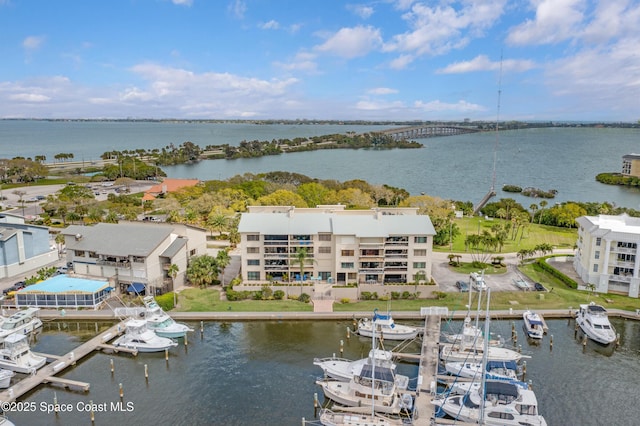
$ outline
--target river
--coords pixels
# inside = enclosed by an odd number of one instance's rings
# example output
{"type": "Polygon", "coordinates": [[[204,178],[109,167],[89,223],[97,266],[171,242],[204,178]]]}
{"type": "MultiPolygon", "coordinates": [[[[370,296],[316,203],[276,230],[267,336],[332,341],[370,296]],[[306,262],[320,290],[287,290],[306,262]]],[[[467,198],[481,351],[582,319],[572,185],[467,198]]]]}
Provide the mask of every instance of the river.
{"type": "MultiPolygon", "coordinates": [[[[385,184],[403,188],[415,195],[423,193],[447,199],[478,202],[492,186],[495,160],[495,184],[498,198],[514,198],[526,208],[542,200],[500,191],[504,184],[559,191],[555,199],[547,200],[549,204],[566,201],[611,202],[619,206],[640,209],[640,189],[600,184],[594,180],[597,173],[621,171],[622,155],[638,152],[640,129],[578,127],[574,128],[545,128],[471,134],[418,140],[425,145],[423,149],[391,150],[330,150],[287,154],[250,159],[200,161],[196,164],[163,167],[170,178],[226,179],[237,174],[285,171],[301,173],[313,178],[345,180],[362,179],[374,184],[385,184]]],[[[243,140],[266,140],[382,130],[393,126],[294,124],[261,125],[246,123],[203,123],[0,120],[0,151],[4,157],[45,155],[50,162],[57,153],[74,153],[74,160],[91,162],[107,150],[150,149],[190,141],[200,146],[226,144],[236,145],[243,140]]]]}
{"type": "MultiPolygon", "coordinates": [[[[356,359],[367,355],[371,340],[354,336],[346,339],[346,330],[351,321],[265,321],[261,322],[207,322],[201,335],[197,323],[191,324],[197,331],[189,335],[189,345],[172,348],[168,363],[163,354],[117,355],[97,353],[64,374],[65,378],[90,382],[90,392],[86,394],[45,386],[38,388],[23,400],[34,403],[35,412],[7,413],[16,424],[41,425],[67,425],[90,424],[90,412],[81,410],[90,402],[108,407],[107,412],[95,412],[95,424],[180,425],[300,425],[302,418],[314,420],[313,397],[316,392],[322,402],[322,391],[314,382],[322,371],[312,363],[314,358],[339,354],[340,340],[344,340],[344,357],[356,359]],[[71,411],[57,414],[43,412],[55,399],[71,411]],[[111,410],[111,402],[119,402],[119,383],[124,391],[123,406],[132,411],[119,412],[111,410]],[[114,375],[110,371],[110,359],[114,361],[114,375]],[[148,382],[144,376],[145,364],[149,373],[148,382]]],[[[637,425],[640,361],[640,322],[612,319],[621,337],[621,346],[615,351],[590,342],[583,351],[580,338],[574,339],[573,321],[561,320],[547,321],[554,344],[550,351],[548,334],[539,345],[521,341],[523,352],[532,356],[528,361],[526,380],[531,380],[543,414],[549,425],[637,425]]],[[[34,347],[39,352],[62,355],[95,333],[95,322],[48,322],[34,347]]],[[[492,321],[492,331],[510,336],[511,321],[492,321]]],[[[401,363],[398,371],[414,378],[417,374],[417,365],[401,363]]],[[[455,322],[450,325],[443,324],[443,331],[455,331],[461,323],[455,322]]],[[[515,322],[520,340],[524,337],[520,320],[515,322]]]]}

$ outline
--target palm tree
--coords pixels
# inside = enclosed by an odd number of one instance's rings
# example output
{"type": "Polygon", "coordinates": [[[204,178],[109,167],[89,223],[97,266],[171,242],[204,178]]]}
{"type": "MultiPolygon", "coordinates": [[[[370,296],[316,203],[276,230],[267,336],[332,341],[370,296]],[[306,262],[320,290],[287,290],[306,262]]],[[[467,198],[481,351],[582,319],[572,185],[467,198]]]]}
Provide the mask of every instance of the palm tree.
{"type": "Polygon", "coordinates": [[[213,213],[207,217],[206,225],[210,227],[211,235],[213,235],[213,230],[217,230],[220,236],[226,228],[228,224],[228,218],[223,214],[217,212],[213,213]]]}
{"type": "Polygon", "coordinates": [[[231,259],[227,251],[228,250],[220,250],[217,254],[216,258],[216,262],[218,266],[221,270],[221,284],[223,288],[224,286],[224,272],[225,268],[229,265],[231,259]]]}
{"type": "Polygon", "coordinates": [[[208,255],[194,256],[190,262],[186,272],[190,282],[203,288],[212,283],[218,276],[219,272],[219,268],[216,262],[216,259],[208,255]]]}
{"type": "Polygon", "coordinates": [[[304,276],[304,272],[305,266],[309,260],[313,260],[308,257],[308,253],[307,248],[303,247],[304,248],[298,248],[294,256],[294,261],[293,263],[299,266],[300,276],[301,281],[304,276]]]}
{"type": "Polygon", "coordinates": [[[167,274],[171,277],[172,281],[172,291],[175,291],[175,280],[177,276],[179,269],[178,265],[171,263],[167,270],[167,274]]]}
{"type": "Polygon", "coordinates": [[[541,224],[542,216],[542,212],[544,209],[548,204],[549,203],[545,200],[541,200],[539,204],[540,204],[540,209],[539,222],[537,223],[541,224]]]}
{"type": "Polygon", "coordinates": [[[532,213],[531,216],[531,223],[535,222],[534,221],[535,215],[535,213],[538,209],[538,205],[534,203],[529,206],[531,207],[529,207],[532,213]]]}

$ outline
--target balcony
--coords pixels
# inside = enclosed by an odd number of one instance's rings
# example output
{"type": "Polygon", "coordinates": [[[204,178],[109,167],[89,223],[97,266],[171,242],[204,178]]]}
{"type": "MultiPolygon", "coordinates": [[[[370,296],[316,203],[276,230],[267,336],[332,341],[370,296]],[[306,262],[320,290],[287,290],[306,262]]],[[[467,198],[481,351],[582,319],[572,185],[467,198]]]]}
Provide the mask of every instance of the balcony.
{"type": "Polygon", "coordinates": [[[609,281],[614,281],[626,283],[630,283],[633,277],[632,274],[626,275],[620,275],[610,274],[609,277],[609,281]]]}
{"type": "Polygon", "coordinates": [[[637,249],[636,248],[632,248],[622,247],[612,246],[610,252],[613,253],[635,254],[637,253],[637,249]]]}
{"type": "Polygon", "coordinates": [[[97,265],[109,266],[113,267],[122,268],[130,268],[131,264],[131,263],[127,261],[117,262],[110,261],[99,259],[97,259],[96,262],[97,265]]]}
{"type": "Polygon", "coordinates": [[[384,270],[383,268],[361,268],[363,269],[359,269],[358,272],[360,274],[381,274],[385,271],[384,270]]]}

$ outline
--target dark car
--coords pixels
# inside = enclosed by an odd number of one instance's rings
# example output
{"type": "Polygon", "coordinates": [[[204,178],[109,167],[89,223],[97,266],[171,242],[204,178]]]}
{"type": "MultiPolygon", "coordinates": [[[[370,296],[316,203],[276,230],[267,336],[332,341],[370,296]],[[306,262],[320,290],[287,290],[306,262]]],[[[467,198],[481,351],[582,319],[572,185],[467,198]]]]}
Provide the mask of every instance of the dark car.
{"type": "Polygon", "coordinates": [[[546,291],[546,289],[541,283],[537,282],[533,284],[536,291],[546,291]]]}
{"type": "Polygon", "coordinates": [[[469,290],[469,285],[467,282],[463,281],[456,281],[456,286],[460,291],[461,292],[468,292],[469,290]]]}
{"type": "Polygon", "coordinates": [[[21,281],[17,282],[10,287],[2,291],[5,296],[12,292],[15,292],[24,288],[25,288],[26,285],[24,281],[21,281]]]}

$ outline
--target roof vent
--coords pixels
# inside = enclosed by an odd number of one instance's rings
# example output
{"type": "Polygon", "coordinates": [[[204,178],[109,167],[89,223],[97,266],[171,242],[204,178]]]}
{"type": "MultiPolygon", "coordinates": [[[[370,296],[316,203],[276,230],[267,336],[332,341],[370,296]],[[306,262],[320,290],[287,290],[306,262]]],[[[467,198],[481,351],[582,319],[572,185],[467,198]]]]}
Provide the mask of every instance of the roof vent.
{"type": "Polygon", "coordinates": [[[75,239],[78,240],[82,239],[82,234],[79,233],[75,235],[75,239]]]}

